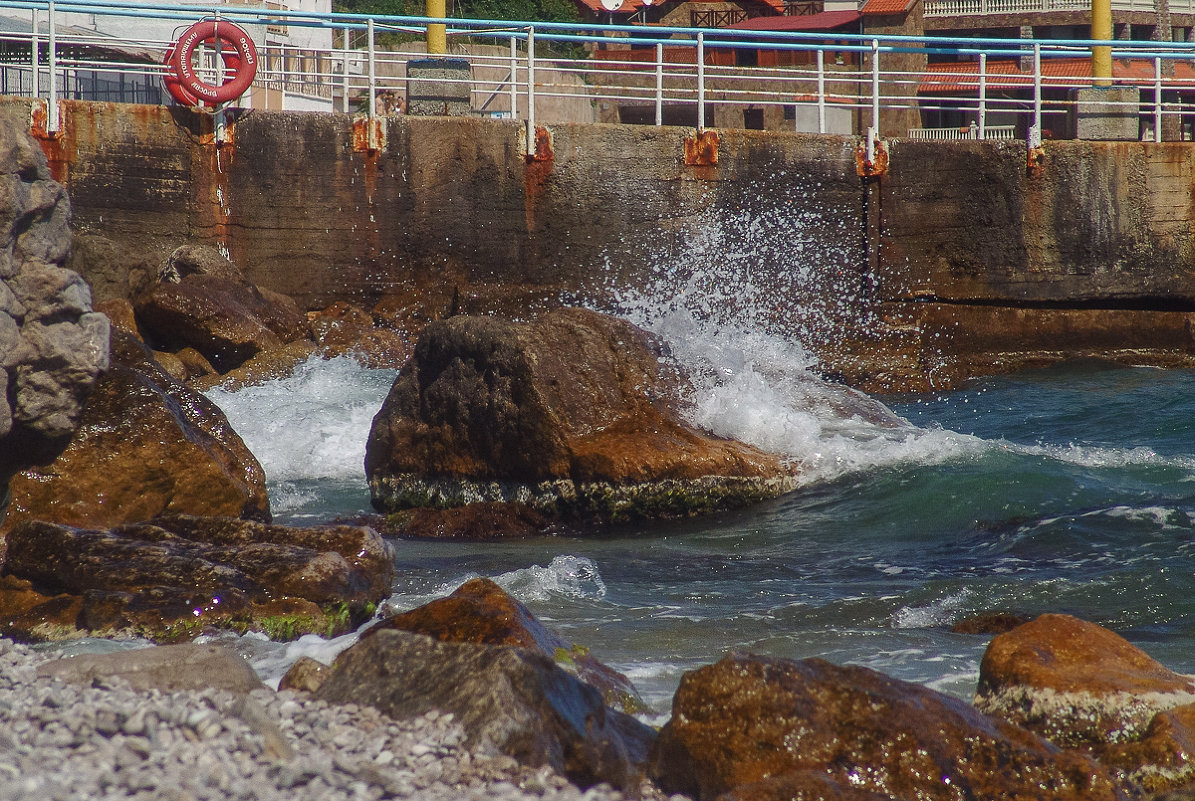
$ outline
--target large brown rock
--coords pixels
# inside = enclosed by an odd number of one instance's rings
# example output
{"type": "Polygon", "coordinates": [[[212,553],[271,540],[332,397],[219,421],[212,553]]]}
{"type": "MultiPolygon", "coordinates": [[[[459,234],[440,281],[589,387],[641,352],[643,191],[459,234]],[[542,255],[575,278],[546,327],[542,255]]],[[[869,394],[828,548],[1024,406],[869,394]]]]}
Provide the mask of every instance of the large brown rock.
{"type": "Polygon", "coordinates": [[[70,248],[70,205],[63,187],[51,179],[45,156],[28,132],[28,121],[5,115],[0,120],[0,523],[8,500],[7,483],[14,474],[30,466],[49,463],[67,446],[95,382],[108,363],[108,318],[92,311],[90,289],[80,276],[64,267],[70,248]]]}
{"type": "Polygon", "coordinates": [[[174,380],[155,362],[146,347],[129,334],[114,330],[111,335],[112,367],[101,380],[82,417],[79,429],[64,452],[51,464],[23,472],[12,480],[13,501],[7,529],[24,520],[39,519],[76,526],[105,527],[146,520],[164,514],[222,515],[269,521],[270,517],[264,471],[216,405],[174,380]]]}
{"type": "Polygon", "coordinates": [[[429,636],[444,642],[462,642],[479,644],[516,646],[537,652],[553,660],[565,670],[598,689],[607,703],[629,713],[643,710],[645,706],[630,680],[593,657],[586,648],[574,644],[547,628],[522,604],[489,579],[477,578],[465,583],[449,596],[387,619],[368,631],[365,636],[387,629],[398,629],[429,636]]]}
{"type": "Polygon", "coordinates": [[[982,659],[976,706],[1041,734],[1055,743],[1095,755],[1101,763],[1120,771],[1150,790],[1162,790],[1195,782],[1195,678],[1171,671],[1116,634],[1097,625],[1066,615],[1046,614],[993,639],[982,659]]]}
{"type": "Polygon", "coordinates": [[[350,356],[364,366],[374,368],[396,368],[402,365],[410,355],[411,348],[404,336],[392,328],[375,326],[372,316],[361,307],[342,302],[338,302],[309,316],[312,334],[323,353],[328,356],[350,356]]]}
{"type": "Polygon", "coordinates": [[[712,437],[683,422],[677,410],[680,380],[663,366],[664,353],[647,333],[622,320],[581,309],[565,309],[525,325],[495,318],[454,317],[428,325],[374,420],[367,445],[366,464],[374,505],[383,511],[422,506],[456,506],[479,501],[519,502],[550,515],[614,521],[638,518],[687,516],[773,497],[796,486],[792,473],[778,458],[738,442],[712,437]]]}
{"type": "Polygon", "coordinates": [[[315,692],[315,698],[332,703],[369,704],[398,720],[416,717],[433,709],[452,713],[466,734],[466,747],[481,754],[504,753],[531,767],[550,765],[583,787],[605,781],[619,788],[638,788],[655,732],[631,717],[605,706],[597,690],[566,672],[544,655],[520,648],[439,641],[422,635],[390,629],[365,637],[338,657],[329,675],[315,692]]]}
{"type": "Polygon", "coordinates": [[[1195,702],[1195,679],[1172,672],[1112,631],[1068,615],[1046,614],[993,639],[982,659],[975,703],[977,708],[1033,730],[1063,747],[1129,741],[1139,739],[1156,712],[1195,702]]]}
{"type": "Polygon", "coordinates": [[[135,304],[138,322],[144,336],[156,347],[163,350],[177,350],[190,346],[202,353],[220,372],[227,372],[255,355],[308,336],[307,320],[290,299],[276,293],[269,293],[254,286],[225,276],[198,272],[184,275],[177,283],[161,282],[137,298],[135,304]]]}
{"type": "MultiPolygon", "coordinates": [[[[201,633],[207,627],[254,628],[285,639],[307,632],[338,633],[363,620],[377,602],[389,595],[393,569],[391,548],[372,528],[345,526],[294,528],[234,519],[175,516],[105,531],[34,522],[23,523],[8,534],[7,578],[0,587],[1,630],[37,637],[36,614],[74,613],[75,620],[54,619],[58,636],[70,636],[70,623],[79,630],[107,633],[129,632],[158,639],[176,639],[201,633]],[[77,608],[59,599],[60,595],[77,596],[82,600],[77,608]]],[[[52,629],[42,620],[42,633],[48,636],[52,629]]]]}
{"type": "Polygon", "coordinates": [[[1064,751],[1028,731],[980,713],[960,700],[859,667],[839,667],[819,659],[789,660],[737,654],[685,675],[673,700],[672,718],[661,731],[651,772],[667,791],[688,793],[704,801],[729,793],[737,799],[806,798],[868,799],[873,797],[923,801],[968,798],[1018,801],[1121,799],[1132,797],[1104,768],[1084,756],[1064,751]],[[827,779],[833,790],[817,790],[827,779]]]}

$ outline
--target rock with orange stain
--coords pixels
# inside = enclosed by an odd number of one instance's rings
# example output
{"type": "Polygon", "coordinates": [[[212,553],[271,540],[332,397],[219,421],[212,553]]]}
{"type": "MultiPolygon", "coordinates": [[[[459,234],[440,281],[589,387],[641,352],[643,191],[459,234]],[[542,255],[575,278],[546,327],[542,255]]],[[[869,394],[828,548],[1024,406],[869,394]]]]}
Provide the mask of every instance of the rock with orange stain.
{"type": "Polygon", "coordinates": [[[1063,747],[1134,741],[1140,738],[1156,712],[1195,702],[1195,679],[1169,670],[1118,635],[1095,624],[1068,615],[1046,614],[993,639],[983,657],[975,703],[978,708],[1030,729],[1063,747]]]}
{"type": "Polygon", "coordinates": [[[156,363],[146,346],[130,335],[114,329],[111,336],[112,366],[100,381],[81,419],[78,431],[60,456],[45,467],[32,468],[12,478],[13,499],[7,529],[24,520],[37,519],[70,525],[107,527],[168,514],[224,515],[269,521],[270,514],[263,469],[216,405],[172,378],[156,363]]]}
{"type": "Polygon", "coordinates": [[[367,444],[366,465],[374,506],[383,512],[422,506],[451,507],[482,501],[523,503],[550,517],[613,522],[636,519],[691,516],[777,496],[795,486],[795,475],[779,458],[746,445],[707,434],[684,422],[678,410],[683,380],[667,366],[666,352],[649,334],[617,318],[582,309],[562,309],[526,324],[485,317],[452,317],[428,325],[374,420],[367,444]]]}
{"type": "Polygon", "coordinates": [[[369,631],[378,631],[391,628],[427,635],[443,642],[462,642],[493,645],[509,645],[536,651],[552,659],[562,668],[599,690],[607,703],[629,713],[641,711],[646,707],[632,683],[624,676],[593,657],[586,648],[573,644],[546,627],[522,604],[489,579],[477,578],[464,584],[449,596],[387,619],[369,631]]]}
{"type": "Polygon", "coordinates": [[[1090,758],[1060,749],[1031,732],[983,714],[960,700],[857,666],[838,667],[820,659],[793,660],[736,654],[685,675],[675,696],[671,720],[662,728],[653,757],[652,774],[666,791],[686,793],[702,801],[723,797],[740,799],[819,798],[954,801],[959,798],[1002,799],[1009,801],[1122,801],[1136,792],[1090,758]]]}

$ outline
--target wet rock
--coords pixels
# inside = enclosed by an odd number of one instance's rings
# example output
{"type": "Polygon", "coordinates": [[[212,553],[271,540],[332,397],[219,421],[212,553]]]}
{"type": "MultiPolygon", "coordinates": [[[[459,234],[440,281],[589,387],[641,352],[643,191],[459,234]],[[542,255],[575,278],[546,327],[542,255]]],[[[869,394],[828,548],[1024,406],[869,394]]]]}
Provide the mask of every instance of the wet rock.
{"type": "Polygon", "coordinates": [[[521,648],[442,642],[418,634],[388,629],[363,639],[340,655],[314,697],[332,703],[370,704],[396,720],[406,720],[435,710],[451,713],[466,734],[465,747],[483,755],[506,754],[527,767],[552,766],[583,787],[606,781],[616,787],[638,787],[654,732],[631,717],[605,706],[597,690],[560,669],[547,657],[521,648]]]}
{"type": "Polygon", "coordinates": [[[288,298],[227,277],[196,272],[182,277],[178,283],[162,282],[137,298],[135,305],[139,325],[145,337],[160,349],[174,351],[190,346],[202,353],[220,372],[227,372],[260,353],[309,336],[306,318],[288,298]]]}
{"type": "Polygon", "coordinates": [[[400,537],[462,541],[488,541],[520,539],[542,535],[552,529],[552,521],[524,504],[481,502],[448,509],[421,508],[395,513],[387,518],[388,528],[400,537]]]}
{"type": "Polygon", "coordinates": [[[122,298],[114,298],[95,304],[95,310],[108,318],[112,327],[140,339],[140,333],[137,329],[134,310],[130,301],[122,298]]]}
{"type": "Polygon", "coordinates": [[[112,367],[102,378],[80,421],[79,430],[60,457],[47,466],[29,470],[13,478],[9,528],[24,520],[39,519],[77,526],[104,527],[145,520],[164,514],[191,514],[237,516],[268,521],[269,510],[263,470],[215,404],[168,376],[141,342],[118,330],[111,334],[112,367]]]}
{"type": "Polygon", "coordinates": [[[187,277],[193,275],[211,276],[245,284],[244,274],[228,258],[215,247],[199,244],[185,244],[175,249],[156,276],[160,282],[177,284],[187,277]]]}
{"type": "Polygon", "coordinates": [[[38,592],[30,581],[9,575],[0,576],[0,635],[23,641],[47,641],[67,639],[76,636],[83,602],[81,597],[67,593],[49,594],[38,592]]]}
{"type": "Polygon", "coordinates": [[[206,391],[211,388],[217,386],[231,391],[249,386],[256,386],[272,380],[283,379],[293,374],[297,366],[312,356],[317,350],[315,343],[307,340],[298,340],[269,351],[264,352],[248,360],[238,367],[221,375],[213,369],[210,373],[196,376],[189,384],[199,391],[206,391]]]}
{"type": "Polygon", "coordinates": [[[104,654],[82,654],[41,664],[37,670],[38,677],[50,677],[74,684],[92,684],[95,680],[123,679],[136,691],[158,690],[164,692],[210,689],[223,690],[246,694],[263,686],[253,669],[239,654],[221,645],[180,644],[122,651],[104,654]]]}
{"type": "Polygon", "coordinates": [[[20,470],[52,461],[67,445],[98,377],[108,364],[108,319],[92,310],[92,297],[86,282],[76,273],[63,267],[72,243],[68,225],[70,207],[64,188],[51,179],[43,152],[20,124],[8,118],[0,120],[0,522],[3,518],[9,479],[20,470]]]}
{"type": "Polygon", "coordinates": [[[449,507],[484,501],[523,503],[546,515],[604,521],[689,516],[773,497],[795,486],[795,478],[778,458],[737,442],[711,437],[682,422],[677,409],[680,381],[663,366],[663,353],[647,333],[619,319],[580,309],[555,311],[534,323],[520,324],[493,318],[455,317],[429,324],[418,341],[413,358],[403,367],[373,424],[367,445],[366,464],[374,506],[383,512],[420,506],[449,507]]]}
{"type": "Polygon", "coordinates": [[[489,579],[477,578],[465,583],[449,596],[387,619],[368,631],[364,637],[389,629],[397,629],[430,636],[443,642],[460,642],[480,644],[516,646],[537,652],[555,661],[557,665],[600,691],[606,703],[629,713],[641,712],[645,706],[631,682],[624,676],[593,657],[586,648],[574,644],[547,628],[522,604],[489,579]]]}
{"type": "MultiPolygon", "coordinates": [[[[1123,773],[1147,790],[1155,792],[1191,784],[1195,779],[1195,703],[1155,713],[1141,738],[1133,742],[1101,745],[1089,749],[1103,765],[1123,773]]],[[[1195,796],[1195,787],[1190,787],[1191,797],[1195,796]]]]}
{"type": "Polygon", "coordinates": [[[143,251],[133,250],[104,237],[97,235],[74,233],[70,256],[66,266],[81,275],[91,288],[93,300],[97,305],[113,300],[129,301],[151,286],[158,271],[151,256],[143,251]]]}
{"type": "Polygon", "coordinates": [[[699,799],[714,799],[726,793],[742,799],[793,797],[787,791],[819,792],[804,797],[866,799],[868,793],[899,799],[1003,798],[1008,799],[1128,799],[1131,793],[1093,760],[1060,749],[1028,731],[984,715],[960,700],[859,667],[838,667],[819,659],[789,660],[737,654],[685,675],[674,699],[671,720],[663,728],[653,756],[652,773],[666,791],[688,793],[699,799]],[[816,776],[827,778],[834,789],[820,792],[816,776]]]}
{"type": "Polygon", "coordinates": [[[972,616],[957,622],[950,629],[952,633],[977,635],[982,634],[992,635],[1005,633],[1031,620],[1029,616],[1006,612],[989,612],[972,616]]]}
{"type": "MultiPolygon", "coordinates": [[[[130,631],[139,635],[168,640],[195,636],[208,626],[263,630],[277,639],[291,639],[304,633],[337,634],[364,620],[389,592],[393,573],[392,550],[372,529],[346,526],[296,528],[269,525],[236,519],[177,516],[103,531],[27,521],[10,532],[6,574],[25,580],[42,596],[65,594],[82,598],[75,625],[80,629],[107,633],[130,631]]],[[[16,631],[16,625],[0,620],[0,624],[16,631]]],[[[28,617],[33,608],[15,613],[28,617]]],[[[13,604],[22,599],[9,595],[13,604]]]]}
{"type": "Polygon", "coordinates": [[[983,657],[975,703],[977,708],[1037,732],[1053,742],[1066,747],[1139,740],[1156,712],[1195,702],[1195,679],[1172,672],[1112,631],[1067,615],[1047,614],[993,639],[983,657]]]}
{"type": "Polygon", "coordinates": [[[302,656],[294,663],[280,681],[278,691],[294,690],[312,693],[317,690],[329,674],[329,667],[310,657],[302,656]]]}
{"type": "Polygon", "coordinates": [[[362,308],[342,302],[337,302],[325,309],[309,316],[312,333],[321,350],[328,356],[350,356],[366,367],[377,368],[399,368],[406,360],[412,350],[406,339],[396,331],[385,327],[375,327],[372,316],[362,308]]]}

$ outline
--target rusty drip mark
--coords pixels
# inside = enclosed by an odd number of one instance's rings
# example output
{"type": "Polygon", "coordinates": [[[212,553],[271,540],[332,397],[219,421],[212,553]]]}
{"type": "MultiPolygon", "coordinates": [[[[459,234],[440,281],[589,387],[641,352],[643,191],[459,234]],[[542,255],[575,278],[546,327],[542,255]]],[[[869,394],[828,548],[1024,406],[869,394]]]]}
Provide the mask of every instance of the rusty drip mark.
{"type": "Polygon", "coordinates": [[[35,101],[30,108],[30,131],[32,136],[37,139],[46,157],[52,179],[66,187],[69,179],[70,166],[69,149],[64,139],[64,125],[60,125],[57,131],[49,131],[47,107],[44,101],[35,101]]]}
{"type": "Polygon", "coordinates": [[[698,132],[692,137],[686,136],[684,140],[684,162],[686,166],[699,167],[710,167],[718,165],[720,136],[716,130],[703,130],[698,132]]]}
{"type": "Polygon", "coordinates": [[[1044,147],[1040,145],[1027,148],[1027,175],[1030,177],[1040,177],[1044,172],[1044,147]]]}
{"type": "Polygon", "coordinates": [[[550,133],[546,128],[535,127],[534,153],[526,153],[526,165],[524,174],[525,190],[524,200],[525,204],[525,222],[527,231],[532,232],[535,226],[535,209],[538,198],[542,195],[544,186],[554,170],[554,153],[550,133]]]}
{"type": "Polygon", "coordinates": [[[370,119],[364,116],[354,118],[352,127],[353,147],[354,152],[374,153],[385,148],[386,144],[386,129],[381,118],[370,119]]]}
{"type": "Polygon", "coordinates": [[[879,178],[887,175],[889,168],[889,152],[886,142],[877,138],[874,142],[874,154],[870,161],[867,157],[867,146],[865,142],[861,142],[856,149],[855,155],[857,176],[864,178],[879,178]]]}
{"type": "Polygon", "coordinates": [[[529,163],[534,161],[541,162],[554,162],[554,154],[551,135],[545,127],[535,126],[534,145],[530,152],[526,154],[526,159],[529,163]]]}

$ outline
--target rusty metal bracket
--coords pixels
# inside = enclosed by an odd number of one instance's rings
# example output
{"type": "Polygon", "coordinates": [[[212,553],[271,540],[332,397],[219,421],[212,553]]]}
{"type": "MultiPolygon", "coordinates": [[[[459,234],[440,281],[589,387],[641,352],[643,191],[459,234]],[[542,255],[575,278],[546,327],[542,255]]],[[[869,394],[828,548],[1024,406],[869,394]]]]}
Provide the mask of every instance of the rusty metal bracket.
{"type": "Polygon", "coordinates": [[[1044,149],[1040,129],[1036,126],[1031,126],[1028,131],[1026,142],[1027,146],[1026,163],[1027,175],[1031,177],[1040,177],[1044,172],[1044,149]]]}
{"type": "Polygon", "coordinates": [[[538,162],[554,162],[554,152],[551,132],[546,128],[539,126],[534,126],[534,133],[525,149],[525,158],[527,163],[538,162]]]}
{"type": "Polygon", "coordinates": [[[387,130],[383,119],[378,117],[370,118],[364,115],[354,117],[352,126],[353,152],[375,153],[386,148],[387,144],[387,130]]]}
{"type": "Polygon", "coordinates": [[[856,168],[857,175],[863,178],[877,178],[886,176],[889,168],[889,152],[887,143],[876,136],[874,128],[869,128],[867,139],[858,145],[855,152],[856,168]]]}
{"type": "Polygon", "coordinates": [[[58,122],[57,126],[51,126],[46,102],[36,98],[30,107],[30,134],[36,138],[46,141],[59,140],[63,135],[63,127],[62,123],[63,109],[62,104],[58,105],[58,122]]]}
{"type": "Polygon", "coordinates": [[[686,136],[684,140],[684,162],[686,166],[706,167],[717,166],[719,158],[719,152],[720,134],[714,130],[707,129],[697,131],[693,137],[686,136]]]}

